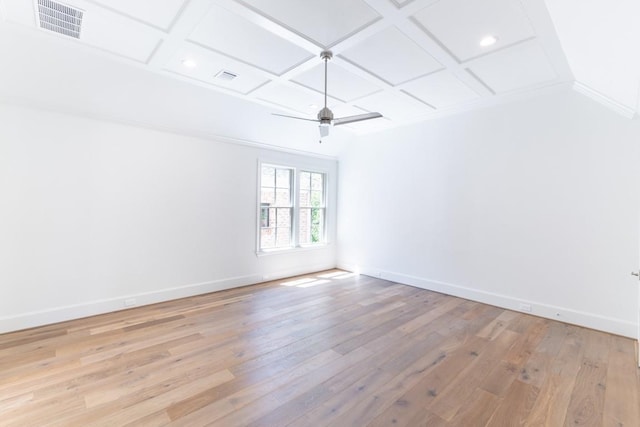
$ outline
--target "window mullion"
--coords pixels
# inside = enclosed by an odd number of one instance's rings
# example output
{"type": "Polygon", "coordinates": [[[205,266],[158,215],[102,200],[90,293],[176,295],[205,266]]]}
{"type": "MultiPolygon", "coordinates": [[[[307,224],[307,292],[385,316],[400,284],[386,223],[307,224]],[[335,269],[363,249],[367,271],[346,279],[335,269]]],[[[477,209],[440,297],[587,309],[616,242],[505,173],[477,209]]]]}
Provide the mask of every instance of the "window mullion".
{"type": "Polygon", "coordinates": [[[292,224],[291,222],[292,243],[291,241],[293,247],[299,247],[299,214],[298,210],[299,206],[299,196],[298,192],[299,184],[299,175],[297,170],[294,170],[290,185],[291,189],[291,214],[292,224]]]}

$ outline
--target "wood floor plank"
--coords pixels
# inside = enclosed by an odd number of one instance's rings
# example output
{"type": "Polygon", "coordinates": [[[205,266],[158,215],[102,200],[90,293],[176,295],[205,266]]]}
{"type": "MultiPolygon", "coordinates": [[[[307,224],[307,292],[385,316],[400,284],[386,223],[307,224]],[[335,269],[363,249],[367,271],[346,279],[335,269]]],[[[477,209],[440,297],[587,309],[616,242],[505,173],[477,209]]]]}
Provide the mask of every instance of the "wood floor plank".
{"type": "Polygon", "coordinates": [[[471,399],[463,406],[461,406],[459,411],[454,417],[449,424],[453,426],[481,426],[490,425],[488,423],[497,409],[501,402],[501,398],[491,393],[485,391],[481,389],[477,389],[471,396],[471,399]]]}
{"type": "MultiPolygon", "coordinates": [[[[417,363],[397,376],[375,395],[376,399],[362,409],[361,413],[354,411],[350,412],[350,417],[358,417],[366,422],[373,420],[371,425],[380,425],[401,424],[397,420],[411,420],[434,402],[436,398],[454,384],[461,371],[461,366],[471,365],[489,342],[476,336],[465,342],[459,342],[452,346],[445,342],[439,349],[436,365],[433,362],[426,366],[417,363]]],[[[354,422],[354,418],[343,418],[347,421],[354,422]]]]}
{"type": "Polygon", "coordinates": [[[273,377],[241,390],[220,400],[214,402],[188,414],[183,416],[186,412],[181,406],[191,406],[189,399],[173,403],[167,410],[175,426],[201,425],[210,424],[230,413],[241,409],[248,404],[268,394],[273,392],[287,383],[306,375],[333,361],[340,358],[340,354],[332,350],[328,350],[313,357],[284,374],[273,377]]]}
{"type": "Polygon", "coordinates": [[[601,426],[603,421],[603,413],[606,384],[607,370],[605,365],[598,361],[584,358],[581,366],[576,378],[570,404],[567,410],[567,414],[564,425],[601,426]]]}
{"type": "MultiPolygon", "coordinates": [[[[325,382],[280,406],[264,419],[274,421],[265,425],[286,425],[292,422],[303,414],[318,408],[337,394],[356,382],[371,371],[371,367],[384,365],[388,360],[412,347],[419,352],[427,352],[431,349],[437,347],[439,342],[443,342],[445,338],[440,335],[421,330],[417,330],[406,336],[405,342],[399,342],[394,347],[397,351],[390,353],[387,346],[361,347],[365,351],[371,352],[371,356],[364,360],[360,364],[333,376],[325,382]]],[[[357,349],[347,355],[348,356],[361,350],[357,349]]],[[[254,423],[256,427],[264,424],[254,423]]]]}
{"type": "Polygon", "coordinates": [[[447,338],[435,333],[429,333],[425,331],[422,338],[417,336],[415,340],[403,342],[397,346],[393,352],[387,351],[389,349],[382,348],[371,358],[363,362],[363,364],[339,377],[335,377],[327,385],[327,393],[324,400],[309,410],[307,414],[293,421],[290,425],[304,426],[310,422],[317,422],[323,425],[327,425],[335,420],[338,416],[347,411],[361,399],[377,391],[379,386],[385,384],[393,378],[393,372],[407,367],[427,353],[428,364],[437,364],[440,358],[438,348],[447,338]]]}
{"type": "Polygon", "coordinates": [[[260,425],[284,425],[286,420],[299,415],[294,411],[288,415],[282,406],[282,402],[289,402],[342,372],[351,369],[372,355],[370,351],[361,347],[332,361],[307,374],[285,384],[273,391],[259,398],[248,404],[240,410],[231,413],[224,417],[213,422],[210,426],[247,426],[254,422],[260,425]],[[277,416],[278,420],[273,419],[277,416]]]}
{"type": "Polygon", "coordinates": [[[627,341],[624,349],[611,349],[607,371],[607,385],[605,393],[605,402],[603,412],[603,424],[608,425],[624,427],[631,426],[640,426],[640,395],[636,385],[637,378],[636,376],[638,369],[633,366],[635,354],[633,346],[627,341]]]}
{"type": "Polygon", "coordinates": [[[461,410],[478,390],[480,385],[491,372],[494,365],[501,356],[506,353],[520,335],[512,331],[504,330],[478,353],[474,360],[466,366],[462,367],[460,373],[445,390],[438,394],[434,400],[429,406],[429,410],[443,419],[450,422],[461,410]]]}
{"type": "Polygon", "coordinates": [[[445,341],[442,346],[431,351],[432,355],[427,354],[403,370],[377,391],[371,398],[361,400],[347,415],[340,417],[334,425],[354,425],[360,423],[369,423],[392,405],[405,410],[404,418],[412,418],[417,413],[416,409],[430,404],[437,396],[460,372],[460,367],[469,363],[485,344],[478,338],[465,342],[457,342],[454,347],[445,341]]]}
{"type": "Polygon", "coordinates": [[[370,277],[333,270],[142,307],[0,335],[0,425],[68,427],[105,426],[292,426],[481,426],[520,425],[535,426],[585,425],[640,426],[640,371],[635,364],[635,344],[632,340],[370,277]]]}
{"type": "Polygon", "coordinates": [[[533,385],[525,383],[519,380],[515,380],[511,385],[508,392],[501,402],[496,411],[495,411],[487,424],[493,426],[519,426],[526,425],[526,421],[534,405],[539,393],[539,389],[533,385]]]}
{"type": "Polygon", "coordinates": [[[88,427],[108,427],[122,425],[136,421],[145,417],[155,415],[158,409],[170,406],[185,396],[191,395],[199,392],[199,391],[213,387],[218,384],[233,380],[233,375],[227,370],[216,372],[216,373],[198,378],[182,386],[163,393],[159,393],[132,406],[124,405],[116,410],[109,411],[108,415],[89,421],[85,425],[88,427]]]}
{"type": "Polygon", "coordinates": [[[508,327],[510,322],[514,319],[518,317],[518,313],[508,310],[506,310],[497,317],[480,331],[478,334],[479,337],[487,338],[493,341],[503,331],[508,327]]]}
{"type": "Polygon", "coordinates": [[[579,328],[572,326],[556,323],[557,328],[550,328],[560,337],[562,342],[557,355],[553,358],[544,382],[540,387],[540,393],[529,416],[528,425],[539,427],[563,425],[572,395],[576,377],[581,365],[581,361],[584,353],[584,338],[579,328]]]}

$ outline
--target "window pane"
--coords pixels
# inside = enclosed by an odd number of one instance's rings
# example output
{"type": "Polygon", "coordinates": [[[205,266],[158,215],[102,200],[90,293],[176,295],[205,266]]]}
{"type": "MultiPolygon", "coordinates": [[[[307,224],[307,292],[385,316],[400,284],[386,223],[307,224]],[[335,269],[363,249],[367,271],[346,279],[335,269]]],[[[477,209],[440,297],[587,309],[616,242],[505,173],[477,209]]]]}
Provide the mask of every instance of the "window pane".
{"type": "Polygon", "coordinates": [[[300,209],[300,224],[299,231],[300,235],[299,237],[301,246],[303,245],[311,243],[310,237],[311,235],[311,209],[300,209]]]}
{"type": "Polygon", "coordinates": [[[300,188],[303,190],[309,190],[310,188],[311,174],[308,172],[301,172],[300,175],[300,188]]]}
{"type": "Polygon", "coordinates": [[[275,227],[275,224],[277,220],[276,209],[274,208],[270,208],[269,211],[269,223],[270,221],[269,227],[275,227]]]}
{"type": "Polygon", "coordinates": [[[265,249],[274,248],[275,246],[275,229],[266,228],[262,228],[264,229],[261,229],[261,237],[260,244],[261,248],[265,249]]]}
{"type": "Polygon", "coordinates": [[[323,189],[323,174],[316,173],[312,173],[314,174],[311,174],[311,181],[312,179],[311,186],[312,190],[317,190],[322,191],[323,189]]]}
{"type": "Polygon", "coordinates": [[[300,172],[300,179],[299,202],[299,214],[298,223],[299,229],[298,244],[305,245],[320,243],[324,242],[325,201],[324,186],[325,175],[321,173],[311,172],[300,172]]]}
{"type": "Polygon", "coordinates": [[[270,226],[269,215],[269,209],[265,207],[261,207],[261,225],[259,225],[263,228],[268,227],[270,226]]]}
{"type": "Polygon", "coordinates": [[[271,167],[263,166],[262,169],[261,185],[264,187],[274,187],[275,185],[275,168],[271,167]]]}
{"type": "Polygon", "coordinates": [[[308,190],[301,190],[300,193],[300,206],[303,207],[309,207],[311,202],[311,198],[310,191],[308,190]]]}
{"type": "Polygon", "coordinates": [[[290,230],[291,228],[291,212],[290,208],[281,208],[277,209],[277,218],[276,227],[281,228],[286,228],[290,230]]]}
{"type": "Polygon", "coordinates": [[[281,188],[290,188],[290,172],[292,172],[288,169],[277,169],[276,172],[276,187],[281,188]]]}
{"type": "Polygon", "coordinates": [[[277,231],[276,236],[276,247],[280,248],[285,247],[289,247],[290,245],[290,238],[291,236],[290,229],[283,229],[279,228],[275,231],[277,231]]]}
{"type": "Polygon", "coordinates": [[[264,186],[261,190],[261,204],[274,204],[275,202],[275,190],[272,188],[264,188],[264,186]]]}
{"type": "Polygon", "coordinates": [[[311,209],[311,243],[318,243],[323,242],[324,238],[324,209],[311,209]]]}
{"type": "Polygon", "coordinates": [[[276,196],[275,205],[278,206],[290,206],[291,202],[290,195],[290,190],[288,189],[276,189],[276,196]]]}
{"type": "Polygon", "coordinates": [[[323,202],[322,197],[322,192],[320,191],[311,191],[311,206],[316,207],[321,207],[323,202]]]}

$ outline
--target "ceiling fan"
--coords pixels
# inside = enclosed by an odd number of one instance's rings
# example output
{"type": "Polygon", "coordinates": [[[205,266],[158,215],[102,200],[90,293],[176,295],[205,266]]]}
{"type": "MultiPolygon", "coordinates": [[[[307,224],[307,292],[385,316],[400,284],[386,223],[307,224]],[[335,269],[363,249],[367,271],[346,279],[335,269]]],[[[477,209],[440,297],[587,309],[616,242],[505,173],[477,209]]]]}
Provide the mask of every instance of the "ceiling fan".
{"type": "Polygon", "coordinates": [[[374,112],[338,118],[334,118],[332,111],[327,106],[327,63],[333,56],[331,51],[324,51],[319,55],[324,61],[325,72],[324,75],[324,107],[319,112],[316,119],[311,119],[274,113],[272,113],[273,115],[301,120],[311,121],[320,123],[319,128],[321,137],[326,137],[329,133],[329,126],[331,125],[336,126],[351,123],[383,117],[379,112],[374,112]]]}

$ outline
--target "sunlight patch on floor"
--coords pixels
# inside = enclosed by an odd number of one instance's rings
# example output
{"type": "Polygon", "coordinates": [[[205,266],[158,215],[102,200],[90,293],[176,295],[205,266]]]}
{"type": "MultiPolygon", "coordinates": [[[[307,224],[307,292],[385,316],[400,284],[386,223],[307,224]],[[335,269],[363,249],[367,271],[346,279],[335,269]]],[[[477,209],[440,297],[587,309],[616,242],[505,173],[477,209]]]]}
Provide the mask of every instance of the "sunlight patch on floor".
{"type": "Polygon", "coordinates": [[[322,278],[334,278],[343,274],[345,273],[341,271],[333,271],[335,272],[325,273],[317,275],[317,277],[322,278]]]}
{"type": "Polygon", "coordinates": [[[297,287],[304,288],[305,288],[319,285],[329,283],[332,281],[330,280],[323,279],[319,279],[311,282],[300,285],[297,287]]]}
{"type": "Polygon", "coordinates": [[[280,283],[280,285],[285,286],[293,287],[298,286],[315,281],[317,279],[306,277],[308,278],[304,278],[288,281],[287,281],[280,283]]]}
{"type": "Polygon", "coordinates": [[[335,281],[357,276],[359,274],[355,273],[342,271],[336,271],[332,272],[319,274],[314,277],[305,277],[292,280],[288,280],[278,283],[282,286],[303,288],[307,288],[315,286],[328,284],[335,281]]]}

